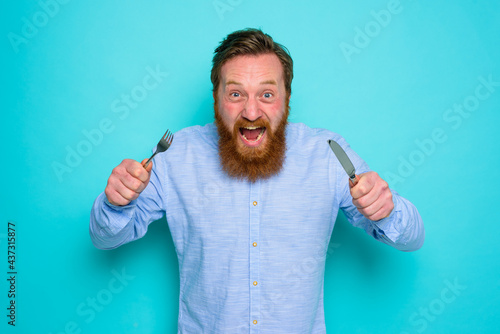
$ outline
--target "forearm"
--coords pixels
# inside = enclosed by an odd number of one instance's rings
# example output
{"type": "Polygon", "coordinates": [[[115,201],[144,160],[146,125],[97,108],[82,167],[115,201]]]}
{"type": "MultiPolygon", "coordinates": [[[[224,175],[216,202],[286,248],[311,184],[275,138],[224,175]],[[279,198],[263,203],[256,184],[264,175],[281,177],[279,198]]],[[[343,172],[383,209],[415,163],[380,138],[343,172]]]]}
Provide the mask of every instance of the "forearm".
{"type": "Polygon", "coordinates": [[[163,169],[158,167],[162,162],[155,158],[155,164],[151,173],[151,177],[149,183],[136,199],[132,201],[127,205],[121,206],[117,206],[110,203],[103,192],[96,199],[91,210],[89,231],[92,242],[97,248],[104,249],[111,249],[115,248],[144,236],[150,223],[161,218],[165,212],[165,208],[163,200],[164,193],[161,181],[162,177],[158,175],[158,170],[163,169]]]}
{"type": "Polygon", "coordinates": [[[377,221],[372,221],[363,216],[354,205],[346,200],[342,209],[347,218],[352,225],[363,229],[370,235],[379,241],[389,245],[401,251],[415,251],[422,247],[425,236],[424,226],[420,215],[414,205],[404,198],[398,195],[395,191],[391,190],[394,204],[394,208],[388,217],[377,221]]]}
{"type": "Polygon", "coordinates": [[[363,217],[366,220],[364,229],[376,239],[397,249],[403,251],[415,251],[422,247],[425,236],[424,226],[421,217],[416,208],[411,202],[400,196],[394,191],[392,191],[393,194],[394,208],[389,217],[376,221],[370,221],[363,217]]]}
{"type": "Polygon", "coordinates": [[[104,193],[101,193],[96,199],[92,208],[90,218],[89,233],[94,246],[100,249],[112,249],[141,237],[145,232],[139,235],[138,230],[135,226],[138,224],[134,222],[136,214],[136,201],[131,202],[129,205],[121,207],[112,205],[108,202],[104,193]]]}

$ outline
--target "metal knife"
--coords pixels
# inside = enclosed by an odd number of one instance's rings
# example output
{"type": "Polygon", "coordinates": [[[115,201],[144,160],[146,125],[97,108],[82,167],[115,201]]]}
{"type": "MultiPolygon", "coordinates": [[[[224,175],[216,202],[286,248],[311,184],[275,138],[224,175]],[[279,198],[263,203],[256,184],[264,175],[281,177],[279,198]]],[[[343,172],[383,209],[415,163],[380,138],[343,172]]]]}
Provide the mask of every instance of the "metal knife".
{"type": "Polygon", "coordinates": [[[333,140],[328,140],[328,143],[330,147],[349,177],[349,178],[353,185],[354,186],[357,184],[358,180],[355,173],[355,168],[351,161],[345,152],[339,144],[333,140]]]}

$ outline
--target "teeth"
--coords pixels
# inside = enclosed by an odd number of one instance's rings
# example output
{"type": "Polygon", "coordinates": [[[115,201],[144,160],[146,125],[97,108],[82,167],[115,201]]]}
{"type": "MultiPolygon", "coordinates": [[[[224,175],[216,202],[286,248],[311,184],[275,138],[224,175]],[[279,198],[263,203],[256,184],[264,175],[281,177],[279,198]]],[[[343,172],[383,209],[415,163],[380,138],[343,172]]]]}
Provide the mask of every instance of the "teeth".
{"type": "Polygon", "coordinates": [[[261,132],[258,136],[256,140],[257,141],[259,141],[260,140],[262,136],[264,131],[261,131],[261,132]]]}
{"type": "MultiPolygon", "coordinates": [[[[260,140],[264,132],[265,128],[262,128],[261,132],[260,133],[256,139],[252,141],[252,140],[247,139],[244,134],[242,134],[243,138],[248,141],[251,142],[255,142],[260,140]]],[[[251,130],[259,128],[257,127],[246,127],[246,128],[251,130]]]]}
{"type": "Polygon", "coordinates": [[[251,130],[257,129],[259,127],[252,126],[254,127],[245,127],[246,129],[251,130]]]}

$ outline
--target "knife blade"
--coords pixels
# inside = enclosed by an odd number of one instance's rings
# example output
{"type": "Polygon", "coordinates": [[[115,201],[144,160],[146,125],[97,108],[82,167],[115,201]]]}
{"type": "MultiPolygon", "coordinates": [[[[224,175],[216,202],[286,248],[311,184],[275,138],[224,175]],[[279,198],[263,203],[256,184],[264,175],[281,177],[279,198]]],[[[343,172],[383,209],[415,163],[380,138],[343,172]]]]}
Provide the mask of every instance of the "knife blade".
{"type": "Polygon", "coordinates": [[[338,143],[333,140],[328,140],[328,143],[335,155],[346,172],[349,178],[353,185],[353,186],[357,184],[358,180],[355,173],[355,168],[351,161],[346,153],[338,143]]]}

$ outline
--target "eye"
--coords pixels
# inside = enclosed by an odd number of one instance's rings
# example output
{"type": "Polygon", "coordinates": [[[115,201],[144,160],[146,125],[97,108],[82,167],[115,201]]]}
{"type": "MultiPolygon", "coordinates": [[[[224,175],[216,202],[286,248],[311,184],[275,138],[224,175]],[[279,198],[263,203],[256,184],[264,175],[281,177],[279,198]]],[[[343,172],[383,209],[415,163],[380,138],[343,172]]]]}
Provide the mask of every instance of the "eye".
{"type": "Polygon", "coordinates": [[[267,98],[265,99],[270,98],[272,97],[272,93],[265,93],[263,94],[264,98],[267,98]]]}
{"type": "Polygon", "coordinates": [[[229,95],[232,97],[240,97],[240,94],[237,92],[233,92],[229,95]]]}

